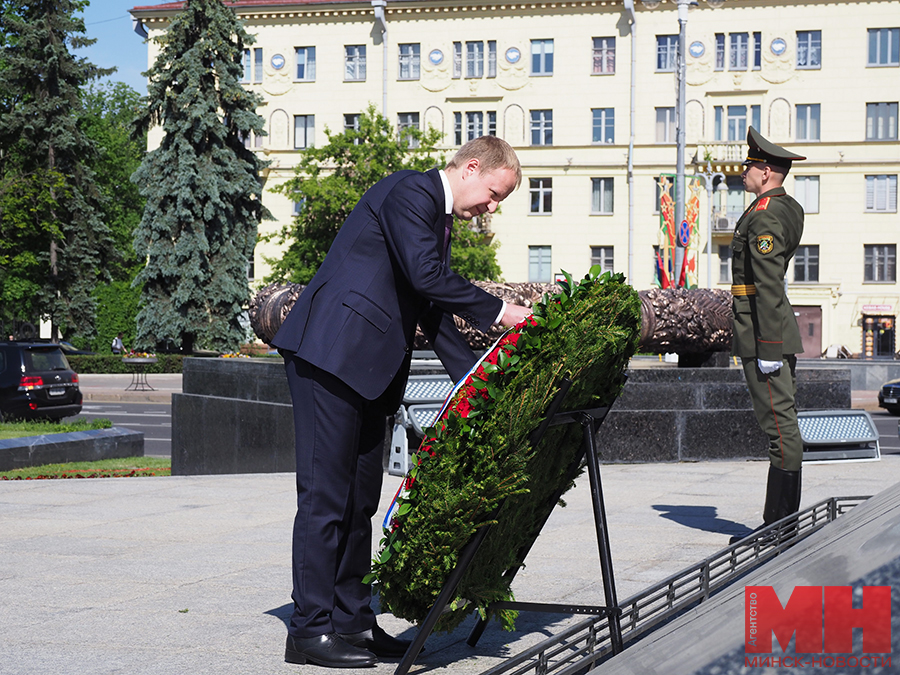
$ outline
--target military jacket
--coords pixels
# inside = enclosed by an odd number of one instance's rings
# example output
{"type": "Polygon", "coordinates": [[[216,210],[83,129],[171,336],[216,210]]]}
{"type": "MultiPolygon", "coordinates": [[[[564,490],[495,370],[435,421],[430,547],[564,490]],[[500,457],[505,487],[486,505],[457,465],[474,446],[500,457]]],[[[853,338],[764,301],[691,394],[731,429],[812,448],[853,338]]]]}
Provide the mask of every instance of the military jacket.
{"type": "Polygon", "coordinates": [[[784,279],[789,263],[799,244],[803,230],[804,213],[801,206],[780,187],[763,193],[750,205],[737,222],[731,244],[732,254],[733,331],[732,355],[772,361],[781,361],[783,355],[796,354],[804,351],[794,312],[785,294],[784,279]]]}

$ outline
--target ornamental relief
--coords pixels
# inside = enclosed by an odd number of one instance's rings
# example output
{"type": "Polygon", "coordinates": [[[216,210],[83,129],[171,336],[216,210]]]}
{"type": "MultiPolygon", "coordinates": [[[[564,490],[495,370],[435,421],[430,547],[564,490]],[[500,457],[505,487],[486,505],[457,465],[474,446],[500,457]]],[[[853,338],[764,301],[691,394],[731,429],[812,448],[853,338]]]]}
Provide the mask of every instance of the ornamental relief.
{"type": "MultiPolygon", "coordinates": [[[[452,67],[453,53],[451,44],[449,49],[445,46],[441,49],[442,57],[439,63],[434,63],[433,59],[429,55],[422,59],[421,64],[421,76],[419,81],[421,86],[425,89],[431,92],[439,92],[448,88],[452,82],[451,71],[452,67]]],[[[434,53],[438,50],[431,50],[434,53]]]]}
{"type": "Polygon", "coordinates": [[[788,81],[796,76],[795,62],[796,52],[786,41],[777,40],[783,46],[778,54],[774,53],[770,44],[778,38],[771,38],[767,36],[763,40],[761,52],[762,62],[760,70],[715,70],[715,39],[708,39],[704,42],[697,41],[693,44],[703,44],[703,53],[698,56],[689,51],[686,57],[686,81],[689,86],[700,86],[709,84],[719,73],[731,82],[721,82],[720,86],[743,87],[752,86],[758,78],[772,84],[780,84],[788,81]]]}
{"type": "MultiPolygon", "coordinates": [[[[498,54],[497,63],[497,83],[504,89],[511,91],[519,90],[527,85],[529,80],[526,70],[526,58],[520,58],[514,63],[510,63],[507,58],[503,55],[498,54]]],[[[517,50],[522,54],[527,53],[520,48],[517,50]]]]}
{"type": "MultiPolygon", "coordinates": [[[[453,44],[433,49],[422,59],[420,85],[429,92],[438,92],[446,90],[453,84],[454,80],[459,81],[467,90],[467,95],[472,96],[479,95],[479,91],[488,85],[481,80],[492,81],[507,91],[513,91],[521,89],[529,83],[529,77],[526,68],[526,61],[523,57],[512,63],[507,59],[505,51],[497,54],[497,78],[452,78],[453,60],[453,44]]],[[[522,52],[518,47],[515,51],[522,52]]]]}
{"type": "Polygon", "coordinates": [[[283,55],[284,62],[282,67],[278,69],[273,67],[271,58],[265,59],[262,88],[269,96],[280,96],[289,92],[293,85],[291,62],[290,57],[295,52],[292,46],[282,46],[279,51],[272,53],[283,55]]]}
{"type": "Polygon", "coordinates": [[[790,46],[790,41],[787,41],[786,45],[782,53],[778,55],[774,54],[764,38],[762,54],[762,70],[760,75],[763,80],[772,84],[780,84],[786,82],[795,77],[797,73],[794,66],[796,57],[795,49],[790,46]]]}

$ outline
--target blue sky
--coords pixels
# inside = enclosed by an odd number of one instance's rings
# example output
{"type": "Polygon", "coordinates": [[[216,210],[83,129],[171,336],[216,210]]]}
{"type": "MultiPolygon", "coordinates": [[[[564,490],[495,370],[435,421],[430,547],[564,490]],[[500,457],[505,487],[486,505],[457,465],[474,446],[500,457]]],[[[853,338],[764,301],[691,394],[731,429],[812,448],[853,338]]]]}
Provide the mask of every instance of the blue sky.
{"type": "Polygon", "coordinates": [[[77,51],[77,55],[85,57],[95,64],[102,67],[117,67],[118,71],[107,79],[124,82],[136,90],[142,95],[146,94],[146,80],[140,75],[147,70],[147,47],[142,38],[133,31],[131,15],[127,11],[136,6],[162,4],[162,0],[92,0],[83,13],[87,36],[98,40],[93,46],[77,51]]]}

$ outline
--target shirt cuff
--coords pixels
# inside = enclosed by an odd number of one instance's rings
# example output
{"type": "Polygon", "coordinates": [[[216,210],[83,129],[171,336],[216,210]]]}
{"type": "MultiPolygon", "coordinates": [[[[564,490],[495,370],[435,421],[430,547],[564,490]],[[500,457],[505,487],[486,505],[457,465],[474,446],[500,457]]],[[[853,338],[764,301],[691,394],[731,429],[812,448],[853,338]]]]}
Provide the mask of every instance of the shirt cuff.
{"type": "Polygon", "coordinates": [[[506,310],[507,304],[505,301],[502,301],[502,305],[501,310],[494,322],[494,325],[498,325],[501,321],[503,316],[504,315],[506,310]]]}

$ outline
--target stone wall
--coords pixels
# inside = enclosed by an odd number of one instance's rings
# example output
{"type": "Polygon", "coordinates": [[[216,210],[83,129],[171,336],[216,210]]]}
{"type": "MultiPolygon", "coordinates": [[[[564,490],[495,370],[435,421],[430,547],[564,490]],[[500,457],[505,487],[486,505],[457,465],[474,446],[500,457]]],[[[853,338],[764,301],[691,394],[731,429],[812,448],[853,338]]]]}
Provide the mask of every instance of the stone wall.
{"type": "MultiPolygon", "coordinates": [[[[183,393],[172,396],[172,475],[240,473],[289,472],[295,469],[292,407],[282,362],[277,359],[206,359],[188,358],[184,360],[183,393]]],[[[765,458],[767,443],[755,420],[741,369],[734,368],[644,368],[630,370],[627,385],[600,429],[599,442],[603,461],[640,462],[748,458],[765,458]]],[[[850,407],[850,372],[839,369],[807,369],[798,370],[798,409],[846,409],[850,407]]]]}
{"type": "Polygon", "coordinates": [[[107,429],[103,429],[34,436],[0,440],[0,471],[50,464],[91,461],[130,457],[140,457],[144,455],[144,433],[123,428],[114,427],[107,429]]]}

